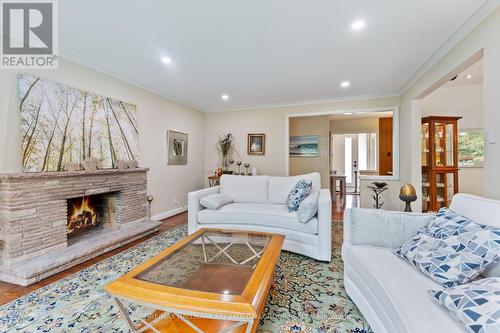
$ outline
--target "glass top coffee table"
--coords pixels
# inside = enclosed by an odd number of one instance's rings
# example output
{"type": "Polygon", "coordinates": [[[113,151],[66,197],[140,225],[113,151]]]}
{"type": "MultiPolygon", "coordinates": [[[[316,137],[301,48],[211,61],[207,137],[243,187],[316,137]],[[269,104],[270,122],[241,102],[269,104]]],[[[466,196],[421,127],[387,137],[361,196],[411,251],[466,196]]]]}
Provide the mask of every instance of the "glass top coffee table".
{"type": "Polygon", "coordinates": [[[176,332],[218,333],[255,332],[270,289],[272,285],[275,269],[284,239],[282,235],[266,233],[209,229],[201,229],[168,248],[161,253],[109,284],[106,289],[113,297],[132,332],[176,332]],[[138,304],[154,310],[146,319],[142,317],[129,306],[138,304]]]}

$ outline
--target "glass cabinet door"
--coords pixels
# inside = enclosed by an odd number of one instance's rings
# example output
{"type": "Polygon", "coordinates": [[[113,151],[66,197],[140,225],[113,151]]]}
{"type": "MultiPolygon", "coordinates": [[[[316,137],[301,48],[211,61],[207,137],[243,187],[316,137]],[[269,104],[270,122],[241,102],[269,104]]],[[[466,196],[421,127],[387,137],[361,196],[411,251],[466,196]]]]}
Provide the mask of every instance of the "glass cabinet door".
{"type": "Polygon", "coordinates": [[[430,202],[430,190],[429,173],[427,172],[423,172],[422,175],[422,211],[425,212],[429,211],[431,209],[430,202]]]}
{"type": "Polygon", "coordinates": [[[422,151],[422,166],[426,167],[429,166],[430,160],[430,156],[429,135],[429,124],[423,124],[422,127],[421,139],[422,151]]]}
{"type": "Polygon", "coordinates": [[[446,187],[446,178],[445,173],[437,173],[436,176],[436,195],[437,209],[439,209],[446,206],[446,194],[447,196],[446,187]]]}
{"type": "Polygon", "coordinates": [[[454,166],[454,136],[453,136],[455,124],[440,122],[435,124],[435,167],[445,167],[454,166]]]}

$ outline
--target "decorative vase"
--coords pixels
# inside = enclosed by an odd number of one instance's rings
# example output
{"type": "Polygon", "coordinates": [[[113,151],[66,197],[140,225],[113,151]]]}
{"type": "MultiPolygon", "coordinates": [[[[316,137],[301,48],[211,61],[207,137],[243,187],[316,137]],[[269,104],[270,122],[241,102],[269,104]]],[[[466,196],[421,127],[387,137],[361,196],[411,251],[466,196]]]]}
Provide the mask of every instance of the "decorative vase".
{"type": "Polygon", "coordinates": [[[416,191],[414,186],[410,184],[404,184],[401,188],[399,198],[404,202],[406,203],[404,212],[412,212],[411,206],[411,202],[413,202],[417,200],[417,198],[416,191]]]}

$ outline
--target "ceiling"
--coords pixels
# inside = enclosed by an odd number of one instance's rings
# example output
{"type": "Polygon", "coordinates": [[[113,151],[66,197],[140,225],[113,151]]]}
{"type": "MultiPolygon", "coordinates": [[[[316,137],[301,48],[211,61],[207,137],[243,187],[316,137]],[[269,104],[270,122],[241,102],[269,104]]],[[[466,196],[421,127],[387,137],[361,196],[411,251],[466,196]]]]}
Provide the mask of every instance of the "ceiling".
{"type": "Polygon", "coordinates": [[[286,0],[232,0],[192,1],[153,0],[133,1],[113,0],[59,1],[60,47],[62,56],[205,111],[237,109],[247,107],[268,106],[336,99],[395,94],[430,57],[484,4],[487,0],[380,0],[376,1],[356,0],[318,0],[312,1],[286,0]],[[367,23],[364,31],[351,31],[351,22],[362,19],[367,23]],[[167,65],[160,61],[165,55],[173,61],[167,65]],[[347,88],[341,88],[340,83],[346,80],[352,84],[347,88]],[[230,96],[227,100],[220,99],[223,94],[230,96]]]}
{"type": "Polygon", "coordinates": [[[392,117],[393,115],[393,111],[378,111],[374,112],[357,112],[351,113],[333,114],[330,116],[330,120],[333,121],[337,120],[358,119],[362,119],[383,118],[392,117]]]}
{"type": "Polygon", "coordinates": [[[452,81],[448,81],[444,86],[445,87],[470,86],[469,85],[483,85],[483,60],[480,60],[468,68],[458,75],[456,79],[452,81]]]}

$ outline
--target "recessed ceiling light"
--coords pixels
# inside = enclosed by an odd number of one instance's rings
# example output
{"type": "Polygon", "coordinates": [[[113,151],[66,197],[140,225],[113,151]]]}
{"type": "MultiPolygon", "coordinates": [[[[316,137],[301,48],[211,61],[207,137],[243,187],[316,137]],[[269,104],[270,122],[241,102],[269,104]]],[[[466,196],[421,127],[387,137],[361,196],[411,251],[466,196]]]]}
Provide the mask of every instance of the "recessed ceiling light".
{"type": "Polygon", "coordinates": [[[466,76],[467,79],[471,79],[472,78],[472,74],[471,76],[470,74],[466,76]]]}
{"type": "Polygon", "coordinates": [[[228,101],[229,97],[227,94],[223,94],[221,97],[221,99],[226,101],[227,99],[228,101]]]}
{"type": "Polygon", "coordinates": [[[366,24],[364,20],[355,20],[351,25],[351,29],[354,31],[359,31],[365,28],[366,24]]]}
{"type": "Polygon", "coordinates": [[[352,113],[351,112],[348,112],[344,113],[344,115],[352,115],[352,113]]]}
{"type": "Polygon", "coordinates": [[[346,88],[350,86],[350,82],[348,81],[344,81],[341,83],[341,87],[346,88]]]}
{"type": "Polygon", "coordinates": [[[172,61],[173,60],[169,57],[165,56],[161,58],[161,61],[165,64],[170,64],[172,61]]]}

